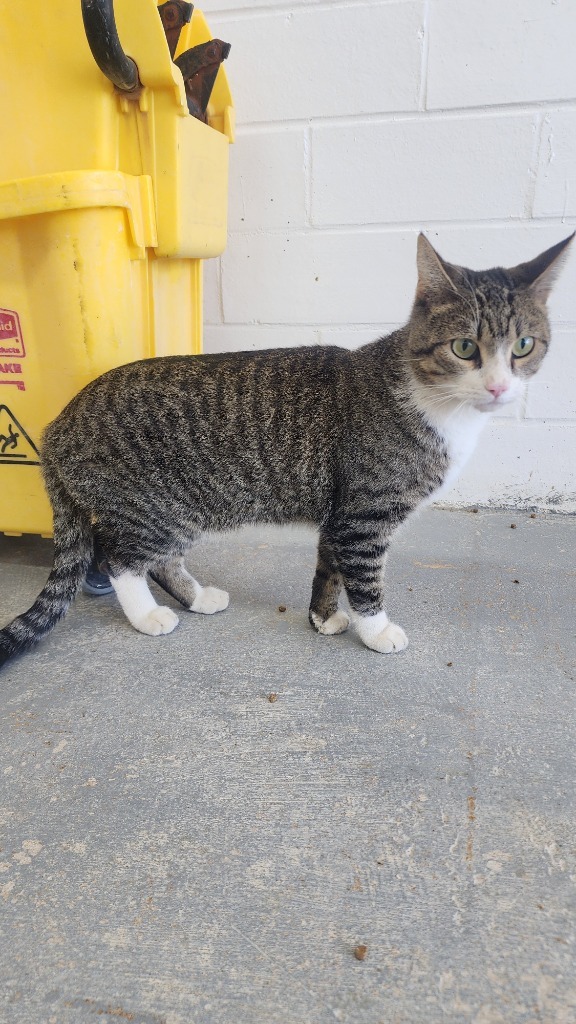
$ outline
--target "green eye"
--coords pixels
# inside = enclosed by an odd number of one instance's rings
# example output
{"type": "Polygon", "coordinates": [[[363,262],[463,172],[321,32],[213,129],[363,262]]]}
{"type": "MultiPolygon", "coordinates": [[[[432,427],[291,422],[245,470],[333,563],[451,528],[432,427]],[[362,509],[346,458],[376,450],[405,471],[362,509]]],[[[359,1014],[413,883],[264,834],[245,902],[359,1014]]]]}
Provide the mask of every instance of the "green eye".
{"type": "Polygon", "coordinates": [[[459,358],[467,360],[473,358],[478,351],[478,346],[475,341],[468,339],[457,339],[451,342],[451,348],[454,354],[459,358]]]}
{"type": "Polygon", "coordinates": [[[535,343],[534,338],[529,336],[517,339],[512,348],[512,353],[517,359],[527,355],[533,350],[535,343]]]}

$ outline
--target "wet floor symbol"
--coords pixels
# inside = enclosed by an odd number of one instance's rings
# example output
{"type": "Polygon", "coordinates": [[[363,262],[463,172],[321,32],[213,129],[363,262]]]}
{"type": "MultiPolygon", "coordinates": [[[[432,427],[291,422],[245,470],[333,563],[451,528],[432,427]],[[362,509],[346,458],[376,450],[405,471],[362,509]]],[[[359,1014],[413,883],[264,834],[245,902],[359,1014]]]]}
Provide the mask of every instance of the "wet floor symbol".
{"type": "Polygon", "coordinates": [[[39,465],[39,457],[37,448],[17,419],[6,405],[0,405],[0,464],[25,465],[39,465]]]}

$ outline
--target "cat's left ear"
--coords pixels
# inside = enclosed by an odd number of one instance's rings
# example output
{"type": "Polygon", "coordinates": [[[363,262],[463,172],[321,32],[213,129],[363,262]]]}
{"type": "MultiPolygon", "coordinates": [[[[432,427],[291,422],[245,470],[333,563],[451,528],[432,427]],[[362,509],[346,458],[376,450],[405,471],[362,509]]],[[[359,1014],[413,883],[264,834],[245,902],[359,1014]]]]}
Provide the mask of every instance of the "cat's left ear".
{"type": "Polygon", "coordinates": [[[548,249],[529,262],[521,264],[508,270],[516,285],[517,286],[526,286],[535,299],[542,304],[546,302],[553,287],[561,271],[568,254],[568,248],[576,232],[573,234],[548,249]]]}
{"type": "Polygon", "coordinates": [[[417,254],[418,281],[416,295],[417,299],[423,300],[426,296],[443,292],[458,292],[456,281],[460,269],[443,260],[433,247],[424,234],[420,233],[418,237],[417,254]]]}

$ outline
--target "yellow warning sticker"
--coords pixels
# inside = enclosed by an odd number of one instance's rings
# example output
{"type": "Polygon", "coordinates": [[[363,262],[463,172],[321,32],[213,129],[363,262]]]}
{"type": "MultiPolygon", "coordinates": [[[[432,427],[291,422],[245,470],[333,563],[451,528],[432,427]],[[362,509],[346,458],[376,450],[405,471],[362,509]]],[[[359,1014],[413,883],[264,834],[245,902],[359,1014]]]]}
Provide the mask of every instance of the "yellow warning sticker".
{"type": "Polygon", "coordinates": [[[19,422],[6,405],[0,405],[0,464],[25,465],[39,465],[39,454],[35,445],[19,422]]]}

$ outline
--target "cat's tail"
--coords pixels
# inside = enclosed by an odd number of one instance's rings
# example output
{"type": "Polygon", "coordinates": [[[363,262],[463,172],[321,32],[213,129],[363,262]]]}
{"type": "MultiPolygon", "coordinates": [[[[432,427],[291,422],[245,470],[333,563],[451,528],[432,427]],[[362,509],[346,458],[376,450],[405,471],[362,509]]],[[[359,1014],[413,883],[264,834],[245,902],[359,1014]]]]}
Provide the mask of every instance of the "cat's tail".
{"type": "Polygon", "coordinates": [[[89,519],[74,504],[56,476],[43,466],[45,481],[52,505],[54,516],[54,551],[53,566],[45,586],[32,606],[0,631],[0,668],[10,659],[30,649],[48,633],[66,613],[85,577],[91,561],[93,549],[93,537],[89,519]]]}

